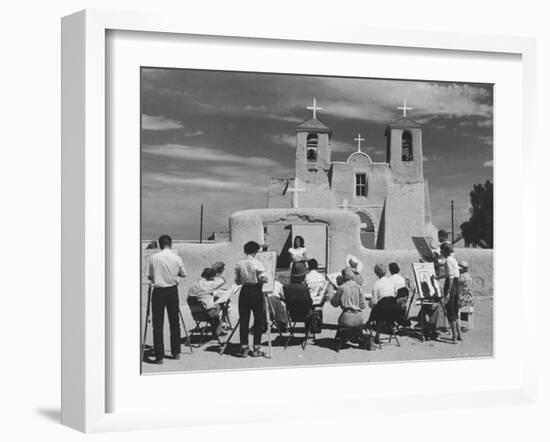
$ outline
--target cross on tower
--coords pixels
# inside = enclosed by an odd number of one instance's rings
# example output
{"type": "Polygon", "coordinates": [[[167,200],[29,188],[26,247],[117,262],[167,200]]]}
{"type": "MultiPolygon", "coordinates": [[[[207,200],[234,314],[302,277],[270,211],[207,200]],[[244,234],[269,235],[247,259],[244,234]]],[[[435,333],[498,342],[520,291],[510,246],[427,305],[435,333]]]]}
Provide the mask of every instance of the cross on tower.
{"type": "Polygon", "coordinates": [[[407,110],[413,110],[413,108],[411,107],[407,107],[407,101],[405,98],[403,101],[403,106],[401,106],[397,107],[398,110],[402,110],[403,112],[403,117],[406,118],[407,114],[407,110]]]}
{"type": "Polygon", "coordinates": [[[363,138],[361,138],[361,134],[359,132],[358,137],[354,138],[354,141],[357,141],[358,145],[358,152],[361,152],[361,141],[367,141],[363,138]]]}
{"type": "Polygon", "coordinates": [[[317,106],[315,97],[314,99],[313,97],[313,105],[311,106],[309,106],[305,109],[312,110],[313,110],[313,118],[316,118],[316,111],[319,110],[323,110],[323,108],[317,106]]]}
{"type": "Polygon", "coordinates": [[[291,187],[287,188],[287,191],[293,193],[293,208],[299,208],[298,203],[298,193],[301,192],[305,192],[305,189],[300,187],[299,179],[296,177],[294,182],[294,186],[292,189],[291,187]]]}

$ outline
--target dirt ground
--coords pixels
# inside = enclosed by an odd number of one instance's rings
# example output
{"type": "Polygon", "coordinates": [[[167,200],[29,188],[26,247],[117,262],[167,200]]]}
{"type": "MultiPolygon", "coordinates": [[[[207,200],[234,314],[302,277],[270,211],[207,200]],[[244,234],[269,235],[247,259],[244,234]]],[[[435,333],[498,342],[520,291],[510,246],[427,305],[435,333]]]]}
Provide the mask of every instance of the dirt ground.
{"type": "MultiPolygon", "coordinates": [[[[180,360],[170,359],[168,322],[165,318],[165,344],[167,355],[162,366],[143,362],[142,373],[178,372],[245,369],[252,368],[270,368],[294,366],[308,366],[336,364],[389,362],[455,358],[493,357],[493,298],[488,296],[475,298],[474,329],[463,333],[463,341],[455,345],[449,342],[450,334],[442,332],[439,340],[422,342],[416,332],[398,337],[400,346],[392,340],[391,344],[387,344],[387,335],[382,335],[383,341],[381,349],[376,348],[371,351],[361,349],[355,344],[344,345],[339,353],[334,350],[334,336],[340,310],[326,304],[323,309],[324,321],[322,333],[318,335],[315,344],[311,338],[304,350],[300,344],[304,329],[297,328],[296,337],[285,350],[286,333],[282,338],[272,332],[272,358],[240,358],[232,355],[238,350],[238,330],[234,335],[225,355],[219,355],[220,344],[215,340],[204,341],[200,347],[194,347],[192,355],[186,344],[185,334],[182,327],[182,355],[180,360]]],[[[182,298],[181,309],[187,329],[191,330],[194,324],[187,306],[182,298]]],[[[234,326],[238,321],[237,299],[233,299],[229,315],[234,326]]],[[[146,355],[150,353],[152,342],[152,331],[150,323],[146,343],[146,355]]],[[[415,317],[419,307],[413,305],[410,312],[411,317],[415,317]]],[[[146,311],[146,292],[142,306],[143,319],[146,311]]],[[[262,343],[267,353],[267,334],[264,334],[262,343]]],[[[200,344],[200,337],[192,338],[193,344],[200,344]]],[[[366,319],[369,314],[368,307],[364,313],[366,319]]],[[[223,343],[229,335],[221,339],[223,343]]]]}

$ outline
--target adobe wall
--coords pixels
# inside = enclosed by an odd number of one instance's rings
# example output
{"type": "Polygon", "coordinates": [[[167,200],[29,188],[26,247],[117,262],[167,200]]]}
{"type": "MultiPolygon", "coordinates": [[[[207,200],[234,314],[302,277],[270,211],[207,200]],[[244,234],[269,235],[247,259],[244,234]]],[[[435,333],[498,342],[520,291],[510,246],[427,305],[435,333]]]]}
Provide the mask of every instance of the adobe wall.
{"type": "MultiPolygon", "coordinates": [[[[263,224],[277,222],[319,222],[328,224],[330,228],[329,241],[329,272],[340,271],[344,265],[346,254],[352,254],[361,259],[365,267],[362,273],[368,287],[372,287],[375,277],[372,269],[377,262],[385,263],[396,262],[400,265],[404,276],[412,279],[411,264],[419,260],[415,250],[374,250],[363,248],[360,242],[360,233],[359,218],[349,211],[324,209],[258,209],[235,212],[230,218],[231,241],[222,243],[206,244],[178,244],[173,247],[182,258],[188,271],[189,277],[184,279],[180,285],[180,296],[186,296],[189,285],[199,277],[203,268],[211,265],[216,261],[222,261],[226,263],[225,277],[230,280],[233,278],[233,270],[236,263],[243,255],[242,248],[246,242],[252,240],[263,243],[263,224]]],[[[458,260],[468,260],[478,294],[492,295],[493,287],[493,251],[477,249],[457,249],[456,254],[458,260]]],[[[155,250],[144,250],[144,263],[147,258],[155,250]]]]}

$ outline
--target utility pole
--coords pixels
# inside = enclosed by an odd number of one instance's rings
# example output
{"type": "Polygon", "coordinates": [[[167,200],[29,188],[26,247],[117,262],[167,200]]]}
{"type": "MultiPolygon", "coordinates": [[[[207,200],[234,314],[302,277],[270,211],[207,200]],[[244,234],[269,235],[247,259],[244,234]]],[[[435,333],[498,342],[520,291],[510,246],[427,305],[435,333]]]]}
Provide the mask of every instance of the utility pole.
{"type": "Polygon", "coordinates": [[[203,206],[201,203],[200,218],[200,241],[198,242],[202,243],[203,233],[203,214],[204,208],[203,210],[203,206]]]}
{"type": "Polygon", "coordinates": [[[454,220],[455,222],[454,213],[454,200],[451,200],[451,242],[454,244],[455,235],[454,230],[454,220]]]}

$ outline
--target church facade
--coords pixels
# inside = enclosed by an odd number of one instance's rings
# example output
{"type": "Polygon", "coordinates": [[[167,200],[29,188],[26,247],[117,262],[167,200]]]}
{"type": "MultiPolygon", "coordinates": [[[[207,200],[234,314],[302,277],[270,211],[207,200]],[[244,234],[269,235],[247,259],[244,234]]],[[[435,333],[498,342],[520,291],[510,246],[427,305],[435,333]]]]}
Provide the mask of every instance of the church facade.
{"type": "Polygon", "coordinates": [[[364,247],[372,249],[410,249],[414,247],[411,236],[432,236],[435,229],[432,225],[427,184],[423,174],[422,128],[418,123],[406,117],[406,101],[404,116],[386,127],[386,162],[373,162],[367,153],[361,151],[361,137],[356,138],[358,145],[357,151],[351,154],[345,162],[331,161],[332,130],[317,118],[315,102],[313,108],[313,118],[302,123],[296,129],[295,176],[287,178],[271,178],[267,208],[315,208],[340,209],[354,212],[361,220],[361,242],[364,247]]]}

